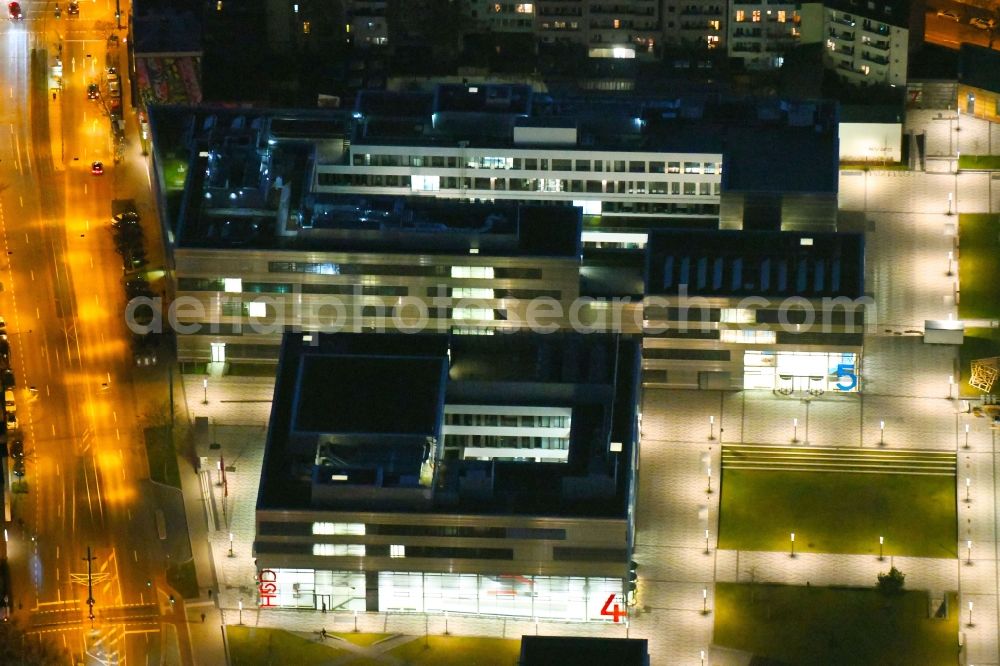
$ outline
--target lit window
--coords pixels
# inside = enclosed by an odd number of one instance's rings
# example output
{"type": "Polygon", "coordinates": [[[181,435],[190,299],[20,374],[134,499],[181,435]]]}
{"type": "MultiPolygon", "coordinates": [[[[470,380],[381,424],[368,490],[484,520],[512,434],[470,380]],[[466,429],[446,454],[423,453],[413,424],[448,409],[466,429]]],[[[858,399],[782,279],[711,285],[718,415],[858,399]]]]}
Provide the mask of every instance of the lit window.
{"type": "Polygon", "coordinates": [[[465,278],[494,279],[494,271],[493,267],[474,266],[453,266],[451,269],[451,278],[465,278]]]}
{"type": "Polygon", "coordinates": [[[224,284],[224,291],[227,293],[243,293],[242,278],[226,278],[223,280],[224,284]]]}
{"type": "Polygon", "coordinates": [[[515,10],[518,13],[528,14],[533,13],[533,3],[523,3],[516,5],[515,10]]]}
{"type": "Polygon", "coordinates": [[[710,20],[709,22],[709,26],[711,29],[718,30],[720,29],[720,21],[718,20],[710,20]]]}
{"type": "Polygon", "coordinates": [[[493,310],[488,308],[455,308],[453,311],[453,319],[458,320],[495,320],[495,314],[493,310]]]}
{"type": "Polygon", "coordinates": [[[481,299],[494,299],[494,289],[478,288],[454,288],[452,291],[452,298],[458,298],[481,299]]]}
{"type": "Polygon", "coordinates": [[[706,37],[707,41],[707,45],[709,49],[713,49],[717,47],[719,43],[719,35],[710,35],[706,37]]]}
{"type": "Polygon", "coordinates": [[[777,13],[777,22],[782,23],[786,22],[787,14],[785,10],[779,10],[777,13]]]}
{"type": "Polygon", "coordinates": [[[496,3],[495,5],[494,3],[493,9],[495,13],[501,13],[502,11],[502,6],[500,3],[496,3]]]}
{"type": "Polygon", "coordinates": [[[365,535],[365,523],[344,523],[322,522],[314,522],[312,525],[312,534],[317,535],[365,535]]]}
{"type": "Polygon", "coordinates": [[[614,19],[613,22],[613,27],[614,29],[618,29],[621,27],[621,23],[619,19],[614,19]]]}
{"type": "Polygon", "coordinates": [[[365,556],[365,546],[361,544],[313,544],[313,550],[312,555],[317,556],[365,556]]]}
{"type": "Polygon", "coordinates": [[[222,11],[223,5],[222,0],[218,0],[216,4],[216,7],[217,11],[222,11]]]}
{"type": "Polygon", "coordinates": [[[745,11],[743,10],[737,10],[736,12],[736,16],[735,20],[738,22],[743,22],[746,20],[745,11]]]}
{"type": "Polygon", "coordinates": [[[405,558],[405,545],[390,545],[390,558],[405,558]]]}
{"type": "Polygon", "coordinates": [[[346,23],[345,28],[346,33],[350,33],[351,31],[351,25],[346,23]]]}
{"type": "Polygon", "coordinates": [[[440,177],[436,175],[413,175],[411,178],[411,191],[438,191],[440,188],[440,177]]]}
{"type": "Polygon", "coordinates": [[[304,21],[302,24],[302,28],[303,34],[309,34],[311,29],[311,26],[309,21],[304,21]]]}
{"type": "Polygon", "coordinates": [[[720,341],[726,343],[749,344],[774,344],[776,341],[776,333],[772,331],[736,330],[724,330],[720,332],[720,341]]]}
{"type": "Polygon", "coordinates": [[[249,317],[261,318],[266,317],[267,312],[266,303],[254,301],[252,302],[246,303],[246,310],[249,317]]]}
{"type": "Polygon", "coordinates": [[[752,15],[752,21],[755,22],[760,22],[761,20],[761,11],[759,10],[753,10],[752,15]]]}
{"type": "Polygon", "coordinates": [[[720,315],[720,321],[723,323],[756,323],[756,316],[753,310],[742,308],[722,308],[720,315]]]}

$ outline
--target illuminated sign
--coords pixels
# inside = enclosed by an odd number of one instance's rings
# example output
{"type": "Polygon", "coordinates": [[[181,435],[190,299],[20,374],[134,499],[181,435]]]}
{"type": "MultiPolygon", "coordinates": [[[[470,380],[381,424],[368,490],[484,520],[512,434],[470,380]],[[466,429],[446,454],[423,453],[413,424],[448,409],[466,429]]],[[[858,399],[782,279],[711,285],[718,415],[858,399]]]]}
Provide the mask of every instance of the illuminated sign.
{"type": "Polygon", "coordinates": [[[628,612],[621,593],[615,593],[609,595],[602,607],[600,611],[601,616],[611,617],[615,623],[619,623],[622,619],[627,618],[628,612]]]}
{"type": "Polygon", "coordinates": [[[278,589],[276,582],[277,580],[277,574],[272,570],[266,569],[261,571],[258,577],[258,581],[259,607],[273,607],[277,605],[273,601],[277,597],[278,589]]]}

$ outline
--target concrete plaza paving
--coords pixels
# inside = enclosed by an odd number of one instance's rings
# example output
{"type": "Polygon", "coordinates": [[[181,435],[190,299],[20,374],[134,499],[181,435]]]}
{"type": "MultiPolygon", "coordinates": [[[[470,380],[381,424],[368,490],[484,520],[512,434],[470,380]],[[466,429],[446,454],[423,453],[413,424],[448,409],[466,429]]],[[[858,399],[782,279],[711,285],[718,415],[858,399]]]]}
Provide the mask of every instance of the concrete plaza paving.
{"type": "MultiPolygon", "coordinates": [[[[711,609],[715,581],[755,580],[796,584],[873,586],[876,574],[891,565],[872,556],[801,554],[792,560],[787,553],[717,551],[719,492],[707,493],[708,468],[718,484],[721,443],[791,444],[794,418],[799,420],[798,439],[816,446],[877,447],[882,437],[886,447],[954,451],[958,454],[958,559],[895,557],[891,562],[906,573],[908,588],[930,590],[933,596],[957,589],[962,610],[974,601],[974,626],[966,627],[967,612],[962,613],[963,664],[998,664],[998,595],[996,481],[1000,477],[994,432],[985,421],[963,414],[952,379],[958,377],[958,348],[923,343],[923,320],[955,318],[956,275],[948,275],[947,253],[955,249],[957,216],[948,214],[948,194],[952,195],[952,212],[1000,211],[1000,188],[989,173],[953,173],[956,151],[1000,153],[1000,128],[947,111],[911,113],[906,128],[927,133],[928,172],[870,171],[841,173],[840,204],[844,220],[862,224],[867,234],[866,283],[877,309],[865,340],[861,395],[825,395],[807,400],[756,391],[737,392],[648,390],[643,395],[636,559],[639,563],[638,607],[628,626],[503,619],[367,613],[357,615],[283,610],[257,611],[254,606],[253,514],[273,382],[249,378],[209,378],[207,405],[201,376],[184,376],[183,383],[189,417],[206,416],[211,426],[198,440],[199,455],[210,456],[210,477],[219,453],[236,470],[228,474],[230,500],[219,529],[208,529],[223,621],[308,631],[371,631],[417,634],[425,632],[514,637],[529,633],[644,637],[649,640],[653,664],[700,664],[703,649],[712,664],[746,664],[746,655],[712,646],[713,614],[702,614],[704,589],[711,609]],[[966,539],[973,542],[971,565],[966,564],[966,539]],[[709,416],[715,417],[714,439],[710,439],[709,416]],[[229,557],[229,532],[233,533],[233,557],[229,557]],[[222,446],[217,450],[207,448],[213,440],[222,446]],[[968,477],[970,502],[964,501],[968,477]]],[[[221,506],[221,489],[203,476],[207,508],[221,506]]]]}

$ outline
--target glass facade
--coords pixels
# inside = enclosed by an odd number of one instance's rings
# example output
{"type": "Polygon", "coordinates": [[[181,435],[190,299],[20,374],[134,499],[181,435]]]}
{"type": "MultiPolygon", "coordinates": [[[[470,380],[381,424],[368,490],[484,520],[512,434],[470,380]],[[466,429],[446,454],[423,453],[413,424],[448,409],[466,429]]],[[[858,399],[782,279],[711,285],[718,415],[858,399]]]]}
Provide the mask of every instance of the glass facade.
{"type": "Polygon", "coordinates": [[[839,353],[780,351],[776,352],[762,351],[746,351],[744,355],[744,388],[786,391],[811,391],[858,392],[860,375],[857,354],[849,352],[839,353]]]}
{"type": "MultiPolygon", "coordinates": [[[[608,598],[622,593],[622,579],[595,577],[456,574],[409,572],[378,572],[378,611],[482,614],[565,620],[611,622],[611,617],[600,613],[608,598]]],[[[261,580],[274,578],[275,590],[261,606],[326,609],[332,611],[365,611],[365,573],[359,572],[300,569],[275,569],[261,571],[261,580]]]]}

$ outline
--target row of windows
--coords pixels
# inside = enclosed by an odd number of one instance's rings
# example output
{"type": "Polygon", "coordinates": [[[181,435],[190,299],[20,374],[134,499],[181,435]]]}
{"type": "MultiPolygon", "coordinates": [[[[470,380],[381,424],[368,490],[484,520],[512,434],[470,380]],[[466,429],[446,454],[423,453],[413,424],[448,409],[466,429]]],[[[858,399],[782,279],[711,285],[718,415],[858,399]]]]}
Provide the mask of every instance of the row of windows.
{"type": "MultiPolygon", "coordinates": [[[[354,153],[352,161],[352,166],[458,168],[485,169],[544,171],[574,171],[620,173],[679,173],[705,175],[721,173],[721,162],[637,160],[606,160],[551,158],[529,158],[493,156],[485,156],[463,159],[457,156],[427,156],[354,153]]],[[[333,174],[320,173],[320,183],[323,184],[323,177],[333,174]]]]}
{"type": "Polygon", "coordinates": [[[566,540],[566,529],[552,528],[473,526],[438,526],[415,524],[377,524],[334,522],[316,522],[312,523],[288,522],[265,522],[259,524],[258,533],[263,536],[299,536],[316,535],[359,536],[365,535],[435,537],[519,539],[520,540],[566,540]]]}
{"type": "Polygon", "coordinates": [[[451,266],[445,265],[425,266],[402,264],[342,264],[326,262],[301,262],[276,261],[268,263],[268,273],[298,273],[332,275],[362,275],[369,276],[376,275],[461,278],[470,277],[489,279],[541,279],[543,271],[536,268],[502,267],[451,266]]]}
{"type": "MultiPolygon", "coordinates": [[[[428,308],[422,309],[412,306],[365,305],[352,308],[352,314],[358,317],[375,319],[379,325],[394,324],[400,326],[414,326],[421,323],[421,317],[425,315],[429,319],[450,319],[467,322],[490,321],[507,321],[510,312],[506,309],[470,308],[428,308]]],[[[264,332],[240,321],[231,322],[207,321],[209,322],[185,322],[185,325],[198,325],[194,334],[238,337],[247,333],[251,335],[264,332]]],[[[234,310],[222,312],[226,316],[239,316],[244,315],[259,318],[274,316],[274,312],[267,310],[250,314],[250,310],[234,310]]],[[[337,316],[337,312],[331,312],[329,321],[323,320],[318,324],[343,323],[337,316]]],[[[276,323],[268,323],[268,326],[276,326],[276,323]]]]}
{"type": "Polygon", "coordinates": [[[566,428],[570,427],[570,417],[555,415],[515,415],[493,414],[463,414],[445,413],[445,425],[470,426],[506,427],[539,428],[537,427],[566,428]]]}
{"type": "Polygon", "coordinates": [[[369,174],[328,173],[319,175],[319,185],[331,187],[397,187],[408,188],[414,192],[435,192],[445,190],[470,190],[532,192],[579,192],[613,194],[717,195],[722,191],[720,182],[704,183],[673,181],[587,180],[486,177],[479,177],[401,176],[369,174]]]}
{"type": "Polygon", "coordinates": [[[255,543],[256,552],[263,554],[312,555],[316,556],[399,557],[510,560],[514,560],[514,550],[509,548],[480,548],[470,547],[395,545],[332,544],[284,543],[264,542],[255,543]]]}
{"type": "Polygon", "coordinates": [[[491,448],[534,449],[557,450],[569,450],[569,440],[556,437],[533,437],[486,435],[467,435],[445,434],[444,445],[446,449],[462,449],[466,447],[491,448]]]}
{"type": "MultiPolygon", "coordinates": [[[[250,293],[289,294],[293,293],[314,294],[335,294],[369,296],[409,296],[409,288],[402,286],[379,286],[348,284],[280,283],[262,282],[243,282],[240,293],[250,293]]],[[[461,299],[529,299],[546,297],[558,299],[562,296],[560,290],[502,289],[478,288],[456,288],[441,285],[427,288],[427,297],[443,297],[461,299]]],[[[193,278],[178,278],[178,291],[223,291],[223,281],[219,279],[193,278]]]]}

